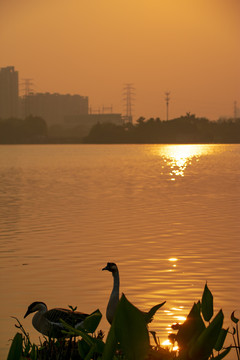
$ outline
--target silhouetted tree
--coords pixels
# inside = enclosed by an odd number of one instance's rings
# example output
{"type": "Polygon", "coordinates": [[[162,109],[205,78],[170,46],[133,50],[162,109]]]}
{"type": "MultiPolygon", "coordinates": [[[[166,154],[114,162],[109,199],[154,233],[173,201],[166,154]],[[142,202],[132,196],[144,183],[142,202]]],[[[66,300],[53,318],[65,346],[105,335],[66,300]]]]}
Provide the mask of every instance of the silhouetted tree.
{"type": "Polygon", "coordinates": [[[111,123],[98,123],[92,127],[88,136],[84,138],[83,142],[89,143],[123,143],[124,141],[125,130],[123,126],[121,126],[111,123]]]}
{"type": "Polygon", "coordinates": [[[5,144],[29,143],[44,142],[47,136],[47,124],[42,118],[30,116],[24,120],[22,119],[12,118],[0,120],[0,143],[5,144]]]}
{"type": "Polygon", "coordinates": [[[140,117],[136,122],[136,124],[126,124],[122,126],[118,126],[113,124],[98,124],[94,126],[90,132],[88,137],[85,138],[85,142],[102,143],[187,143],[240,143],[240,121],[226,120],[221,120],[221,122],[212,122],[205,118],[199,118],[194,114],[186,113],[186,115],[167,121],[162,121],[158,118],[154,119],[154,118],[145,119],[144,117],[140,117]]]}
{"type": "Polygon", "coordinates": [[[26,118],[24,122],[24,127],[26,139],[33,140],[33,139],[37,139],[40,137],[46,137],[47,135],[47,125],[45,121],[40,117],[38,117],[30,116],[26,118]]]}

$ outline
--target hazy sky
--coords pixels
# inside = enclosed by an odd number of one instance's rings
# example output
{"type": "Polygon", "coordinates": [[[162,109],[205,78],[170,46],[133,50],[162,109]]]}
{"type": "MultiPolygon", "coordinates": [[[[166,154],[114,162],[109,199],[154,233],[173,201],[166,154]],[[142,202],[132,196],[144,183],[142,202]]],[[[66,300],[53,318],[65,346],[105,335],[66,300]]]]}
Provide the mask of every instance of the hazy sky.
{"type": "Polygon", "coordinates": [[[135,119],[140,116],[166,118],[164,91],[171,91],[169,110],[170,118],[190,112],[216,120],[219,116],[233,116],[233,104],[236,100],[240,108],[240,0],[234,0],[14,0],[0,0],[0,67],[12,65],[18,70],[20,79],[32,78],[35,92],[54,92],[87,95],[92,108],[113,105],[113,112],[124,112],[123,91],[124,84],[133,83],[136,90],[133,115],[135,119]]]}

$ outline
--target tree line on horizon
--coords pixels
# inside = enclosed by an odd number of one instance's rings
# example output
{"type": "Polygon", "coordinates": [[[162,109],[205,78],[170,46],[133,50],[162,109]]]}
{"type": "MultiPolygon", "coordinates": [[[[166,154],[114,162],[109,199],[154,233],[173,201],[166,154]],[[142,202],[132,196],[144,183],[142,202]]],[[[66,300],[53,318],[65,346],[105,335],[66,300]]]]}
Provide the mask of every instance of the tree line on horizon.
{"type": "Polygon", "coordinates": [[[81,126],[76,126],[70,129],[65,128],[59,124],[54,127],[48,127],[46,121],[40,117],[36,116],[29,116],[25,119],[18,119],[14,118],[6,119],[0,119],[0,144],[7,144],[52,143],[79,143],[110,144],[116,143],[121,144],[133,143],[137,144],[146,143],[240,143],[240,118],[234,119],[220,119],[217,121],[211,121],[206,118],[201,118],[197,117],[193,114],[188,113],[185,115],[168,121],[157,118],[151,118],[147,119],[140,117],[135,124],[129,123],[121,125],[117,125],[113,123],[96,123],[90,130],[87,136],[81,135],[81,126]],[[59,128],[62,128],[60,133],[59,128]],[[57,133],[55,129],[58,129],[57,133]]]}
{"type": "Polygon", "coordinates": [[[153,118],[147,119],[140,117],[135,124],[128,123],[123,125],[118,125],[107,123],[97,124],[93,126],[88,135],[83,140],[84,143],[164,143],[240,143],[240,118],[236,119],[220,119],[217,121],[211,121],[205,118],[198,118],[193,114],[187,113],[187,115],[167,121],[162,121],[158,118],[153,118]]]}

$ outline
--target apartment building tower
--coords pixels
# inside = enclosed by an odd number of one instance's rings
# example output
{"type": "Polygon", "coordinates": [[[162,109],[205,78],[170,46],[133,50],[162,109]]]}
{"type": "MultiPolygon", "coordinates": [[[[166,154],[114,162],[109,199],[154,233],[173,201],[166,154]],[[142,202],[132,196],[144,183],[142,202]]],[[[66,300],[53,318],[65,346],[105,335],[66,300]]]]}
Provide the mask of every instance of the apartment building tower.
{"type": "Polygon", "coordinates": [[[18,75],[18,71],[15,71],[13,66],[6,67],[0,68],[0,118],[5,119],[12,117],[18,117],[19,113],[18,112],[19,98],[18,75]]]}

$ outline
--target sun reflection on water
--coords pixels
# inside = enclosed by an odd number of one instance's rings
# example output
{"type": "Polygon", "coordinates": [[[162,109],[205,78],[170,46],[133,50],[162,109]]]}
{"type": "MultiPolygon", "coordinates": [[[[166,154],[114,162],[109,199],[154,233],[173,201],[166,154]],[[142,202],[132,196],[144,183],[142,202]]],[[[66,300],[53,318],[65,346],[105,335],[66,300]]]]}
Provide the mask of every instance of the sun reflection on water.
{"type": "Polygon", "coordinates": [[[172,350],[173,351],[177,351],[180,349],[179,348],[176,342],[172,342],[170,339],[175,332],[176,329],[172,326],[175,325],[180,325],[186,320],[186,316],[178,315],[174,315],[175,311],[176,312],[182,311],[184,307],[182,306],[178,307],[173,307],[169,309],[171,310],[165,310],[166,315],[171,315],[171,318],[177,320],[173,323],[175,324],[168,324],[166,328],[165,329],[169,337],[164,339],[161,344],[162,346],[172,350]]]}
{"type": "Polygon", "coordinates": [[[163,341],[161,345],[164,347],[170,348],[169,347],[171,348],[171,346],[172,348],[172,351],[178,351],[179,349],[179,347],[178,346],[174,346],[172,347],[172,343],[171,343],[169,339],[168,339],[164,341],[163,341]]]}
{"type": "Polygon", "coordinates": [[[152,148],[153,153],[162,157],[164,165],[161,167],[163,168],[167,167],[171,169],[168,170],[172,181],[175,181],[177,177],[184,177],[186,168],[191,165],[193,160],[195,161],[199,161],[200,156],[208,154],[214,151],[212,145],[199,145],[201,144],[194,145],[190,145],[162,145],[152,148]]]}
{"type": "MultiPolygon", "coordinates": [[[[169,258],[168,261],[172,263],[173,263],[172,266],[173,267],[175,268],[177,265],[174,263],[178,261],[178,259],[176,258],[169,258]]],[[[170,272],[174,270],[170,269],[169,269],[170,272]]]]}

